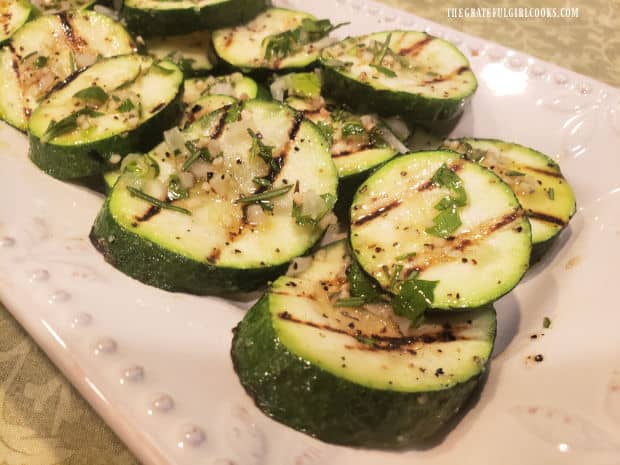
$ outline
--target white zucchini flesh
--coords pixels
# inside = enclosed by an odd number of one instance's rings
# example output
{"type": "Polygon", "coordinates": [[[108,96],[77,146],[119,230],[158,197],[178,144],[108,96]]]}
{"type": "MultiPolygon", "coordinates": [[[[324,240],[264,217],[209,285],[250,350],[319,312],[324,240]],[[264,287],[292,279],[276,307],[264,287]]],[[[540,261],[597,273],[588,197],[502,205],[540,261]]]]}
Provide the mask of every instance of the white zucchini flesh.
{"type": "Polygon", "coordinates": [[[211,41],[211,35],[209,31],[198,31],[185,35],[147,38],[146,43],[148,53],[158,59],[168,59],[181,67],[184,72],[206,72],[214,68],[216,59],[212,50],[211,41]]]}
{"type": "Polygon", "coordinates": [[[265,60],[266,46],[265,40],[270,36],[300,27],[304,18],[315,20],[315,17],[307,13],[296,11],[276,8],[272,8],[260,14],[254,19],[244,25],[214,31],[213,36],[214,47],[217,54],[228,63],[241,68],[269,68],[273,69],[292,68],[303,68],[317,59],[320,48],[319,42],[304,45],[301,51],[282,58],[273,57],[270,61],[265,60]]]}
{"type": "MultiPolygon", "coordinates": [[[[263,212],[257,204],[246,208],[237,200],[258,190],[252,179],[269,174],[269,168],[260,158],[251,155],[252,138],[248,132],[248,128],[260,134],[264,143],[274,148],[273,155],[282,154],[284,163],[273,184],[274,189],[299,184],[299,195],[305,198],[326,194],[335,195],[337,179],[327,148],[315,127],[307,121],[301,121],[291,140],[289,131],[296,125],[294,112],[276,103],[251,100],[245,104],[239,121],[223,124],[227,109],[222,109],[195,123],[184,132],[186,140],[197,140],[215,155],[222,153],[212,162],[196,161],[184,176],[189,175],[192,180],[188,198],[174,201],[173,205],[187,209],[191,216],[162,208],[154,215],[146,215],[153,208],[149,203],[131,195],[126,186],[133,182],[131,176],[122,176],[116,184],[110,198],[109,208],[118,223],[147,240],[152,241],[167,249],[200,262],[207,262],[220,267],[255,268],[284,263],[306,251],[322,235],[322,229],[298,225],[292,215],[293,189],[283,195],[273,199],[273,212],[263,212]]],[[[164,142],[149,154],[159,165],[159,174],[155,184],[166,187],[172,175],[179,175],[188,153],[174,158],[168,145],[164,142]]]]}
{"type": "Polygon", "coordinates": [[[244,76],[240,73],[232,73],[232,74],[221,76],[213,76],[193,78],[185,80],[184,87],[183,103],[189,106],[202,97],[213,94],[229,96],[242,100],[250,99],[256,96],[257,89],[256,82],[250,78],[244,76]]]}
{"type": "Polygon", "coordinates": [[[513,288],[528,268],[531,250],[531,229],[524,212],[511,189],[490,171],[474,163],[461,159],[457,153],[449,151],[431,151],[411,154],[396,158],[375,172],[357,191],[351,210],[351,242],[355,255],[361,266],[387,290],[391,290],[391,281],[397,269],[403,267],[397,280],[404,280],[414,272],[419,272],[418,279],[437,281],[432,308],[440,309],[477,307],[493,301],[513,288]],[[461,178],[467,197],[467,204],[459,209],[461,225],[446,239],[427,233],[439,211],[434,207],[451,193],[447,188],[434,185],[430,179],[444,164],[461,178]]]}
{"type": "Polygon", "coordinates": [[[40,17],[24,25],[13,37],[11,43],[0,50],[0,74],[2,78],[0,85],[0,117],[18,129],[25,130],[30,115],[49,91],[78,70],[91,65],[101,58],[136,52],[136,47],[132,39],[120,24],[101,14],[89,11],[76,11],[40,17]]]}

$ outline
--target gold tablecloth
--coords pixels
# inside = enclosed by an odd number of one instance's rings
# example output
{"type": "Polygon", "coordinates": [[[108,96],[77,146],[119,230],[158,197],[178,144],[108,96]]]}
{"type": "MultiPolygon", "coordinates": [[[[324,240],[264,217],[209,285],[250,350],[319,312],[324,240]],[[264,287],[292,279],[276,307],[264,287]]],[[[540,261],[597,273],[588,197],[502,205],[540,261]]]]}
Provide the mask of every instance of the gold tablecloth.
{"type": "MultiPolygon", "coordinates": [[[[0,303],[0,465],[137,465],[136,459],[93,411],[0,303]]],[[[448,17],[448,7],[500,7],[499,1],[454,1],[446,5],[430,0],[381,0],[386,3],[470,34],[489,39],[620,87],[620,35],[619,30],[620,0],[592,0],[571,4],[565,0],[523,1],[516,7],[579,7],[579,17],[568,19],[452,19],[448,17]]]]}

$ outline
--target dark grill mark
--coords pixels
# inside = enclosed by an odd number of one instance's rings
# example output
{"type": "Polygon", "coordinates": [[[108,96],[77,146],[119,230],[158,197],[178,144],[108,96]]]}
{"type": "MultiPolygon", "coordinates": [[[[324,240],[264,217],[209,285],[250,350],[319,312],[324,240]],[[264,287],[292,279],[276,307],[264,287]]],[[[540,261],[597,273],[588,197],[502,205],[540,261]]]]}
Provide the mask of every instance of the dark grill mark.
{"type": "Polygon", "coordinates": [[[149,207],[149,209],[141,216],[136,218],[137,221],[142,222],[148,221],[149,219],[158,214],[161,210],[161,208],[153,205],[149,207]]]}
{"type": "Polygon", "coordinates": [[[87,45],[85,41],[80,37],[75,35],[73,28],[70,23],[69,18],[66,12],[61,12],[56,15],[60,21],[66,38],[68,43],[73,49],[80,48],[87,45]]]}
{"type": "Polygon", "coordinates": [[[413,57],[417,56],[425,47],[429,43],[435,38],[427,35],[425,38],[420,41],[415,43],[408,47],[400,50],[399,55],[403,56],[407,55],[413,57]]]}
{"type": "Polygon", "coordinates": [[[278,314],[278,317],[284,320],[339,334],[347,335],[360,341],[360,345],[346,345],[346,349],[355,349],[373,351],[386,351],[403,350],[415,354],[415,350],[405,347],[418,343],[428,344],[466,340],[462,335],[455,334],[452,328],[443,328],[435,332],[418,335],[404,336],[386,336],[378,334],[365,334],[358,329],[353,334],[349,331],[331,326],[329,324],[319,323],[299,319],[293,316],[288,312],[285,311],[278,314]],[[373,342],[361,342],[362,338],[367,341],[373,342]]]}
{"type": "Polygon", "coordinates": [[[210,138],[216,139],[220,137],[223,131],[227,114],[227,111],[224,111],[221,116],[216,125],[213,133],[210,138]]]}
{"type": "Polygon", "coordinates": [[[213,264],[214,263],[219,259],[221,254],[221,250],[217,248],[213,248],[212,252],[211,253],[207,258],[207,260],[208,262],[213,264]]]}
{"type": "Polygon", "coordinates": [[[557,178],[561,178],[563,177],[561,173],[557,172],[548,171],[543,169],[527,166],[524,169],[548,176],[557,178]]]}
{"type": "Polygon", "coordinates": [[[561,219],[557,217],[547,214],[529,210],[526,215],[530,218],[540,220],[549,223],[555,224],[562,227],[567,224],[561,219]]]}
{"type": "Polygon", "coordinates": [[[293,122],[288,134],[290,142],[291,141],[293,141],[296,137],[304,118],[304,114],[301,112],[296,112],[293,122]]]}
{"type": "Polygon", "coordinates": [[[77,78],[86,68],[86,66],[75,71],[68,76],[64,79],[55,84],[47,93],[46,91],[46,96],[52,93],[52,92],[56,92],[60,90],[65,87],[77,78]]]}
{"type": "Polygon", "coordinates": [[[381,207],[374,211],[360,217],[352,223],[353,225],[358,226],[363,224],[376,218],[384,213],[389,211],[394,208],[400,205],[402,201],[400,200],[394,200],[389,204],[381,207]]]}
{"type": "Polygon", "coordinates": [[[373,148],[374,144],[371,142],[369,142],[359,147],[355,150],[346,150],[339,152],[332,152],[331,154],[332,158],[335,158],[342,157],[357,153],[366,150],[373,148]]]}
{"type": "Polygon", "coordinates": [[[470,70],[471,69],[467,66],[461,66],[461,67],[454,71],[446,75],[437,77],[431,80],[422,82],[424,85],[437,83],[450,80],[464,73],[465,72],[470,70]]]}

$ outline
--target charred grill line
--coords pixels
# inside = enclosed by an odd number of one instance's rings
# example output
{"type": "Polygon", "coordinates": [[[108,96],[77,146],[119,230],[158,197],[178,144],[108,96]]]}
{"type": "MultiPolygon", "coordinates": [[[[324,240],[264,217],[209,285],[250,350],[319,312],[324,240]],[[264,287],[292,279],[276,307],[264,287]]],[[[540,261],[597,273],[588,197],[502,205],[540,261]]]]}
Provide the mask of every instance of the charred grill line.
{"type": "Polygon", "coordinates": [[[335,158],[342,157],[357,153],[363,150],[367,150],[373,148],[375,143],[369,142],[361,146],[354,151],[347,151],[347,150],[340,152],[332,152],[331,154],[332,158],[335,158]]]}
{"type": "Polygon", "coordinates": [[[402,201],[400,200],[396,200],[386,205],[381,207],[374,211],[360,217],[352,223],[356,226],[361,225],[378,217],[384,213],[389,211],[394,208],[400,205],[402,201]]]}
{"type": "Polygon", "coordinates": [[[136,218],[137,221],[142,222],[148,221],[151,218],[158,214],[161,210],[161,208],[153,205],[149,207],[149,209],[141,216],[136,218]]]}
{"type": "Polygon", "coordinates": [[[294,118],[293,123],[290,129],[289,130],[288,136],[290,141],[293,141],[296,137],[304,118],[304,116],[303,112],[296,112],[294,118]]]}
{"type": "Polygon", "coordinates": [[[561,173],[557,172],[553,172],[542,169],[529,166],[525,166],[524,169],[529,171],[533,171],[537,173],[552,177],[558,178],[562,178],[563,177],[561,173]]]}
{"type": "Polygon", "coordinates": [[[560,218],[545,213],[533,211],[529,210],[525,215],[530,218],[540,220],[549,223],[555,224],[562,227],[567,223],[560,218]]]}
{"type": "Polygon", "coordinates": [[[469,66],[461,66],[461,67],[454,71],[446,75],[437,77],[433,79],[428,81],[424,81],[423,84],[432,84],[441,82],[449,80],[465,72],[470,70],[469,66]]]}
{"type": "MultiPolygon", "coordinates": [[[[318,329],[349,336],[353,338],[371,340],[372,344],[360,341],[360,345],[354,346],[350,345],[344,346],[350,349],[357,349],[375,351],[382,350],[386,351],[403,350],[403,346],[409,346],[415,343],[431,344],[441,342],[450,342],[458,340],[464,340],[467,338],[455,334],[451,328],[443,328],[435,333],[407,336],[386,336],[374,334],[365,334],[359,330],[352,332],[325,324],[318,323],[299,319],[293,316],[288,312],[284,311],[276,315],[283,320],[312,327],[318,329]]],[[[405,351],[415,354],[415,350],[408,348],[405,351]]]]}
{"type": "Polygon", "coordinates": [[[225,125],[225,121],[227,116],[227,111],[224,111],[219,119],[211,138],[216,139],[222,134],[225,125]]]}
{"type": "Polygon", "coordinates": [[[435,38],[427,35],[424,39],[420,41],[415,43],[410,46],[399,51],[399,55],[403,56],[407,55],[413,57],[417,56],[425,47],[429,43],[435,38]]]}

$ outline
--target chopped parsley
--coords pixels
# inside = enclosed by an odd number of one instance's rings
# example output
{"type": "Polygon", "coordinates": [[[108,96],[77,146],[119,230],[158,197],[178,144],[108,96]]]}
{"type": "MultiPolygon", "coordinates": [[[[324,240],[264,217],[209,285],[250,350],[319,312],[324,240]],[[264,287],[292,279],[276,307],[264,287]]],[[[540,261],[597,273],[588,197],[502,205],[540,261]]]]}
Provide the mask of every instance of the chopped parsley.
{"type": "Polygon", "coordinates": [[[98,104],[102,104],[106,102],[110,96],[108,94],[102,87],[95,85],[88,87],[83,89],[75,93],[73,97],[81,100],[98,104]]]}
{"type": "Polygon", "coordinates": [[[553,187],[549,187],[547,190],[547,195],[550,200],[554,200],[555,198],[555,194],[554,189],[553,187]]]}
{"type": "Polygon", "coordinates": [[[294,29],[268,36],[263,40],[263,44],[266,45],[264,58],[268,61],[275,59],[281,59],[298,52],[306,45],[319,40],[328,35],[331,31],[350,23],[343,23],[334,25],[327,19],[315,20],[308,18],[304,18],[301,25],[294,29]]]}
{"type": "Polygon", "coordinates": [[[45,132],[41,138],[44,143],[59,136],[73,131],[78,128],[77,120],[80,116],[85,115],[91,117],[98,117],[103,115],[103,113],[98,112],[89,107],[85,107],[74,112],[59,121],[51,120],[45,132]]]}
{"type": "Polygon", "coordinates": [[[48,58],[45,56],[39,56],[35,59],[34,64],[34,66],[39,69],[40,69],[47,65],[48,61],[48,58]]]}
{"type": "Polygon", "coordinates": [[[417,277],[418,273],[414,273],[409,279],[399,284],[396,295],[392,301],[393,312],[399,315],[408,318],[415,325],[419,323],[425,312],[432,305],[434,298],[434,291],[439,281],[418,280],[417,277]]]}
{"type": "MultiPolygon", "coordinates": [[[[337,199],[334,195],[327,193],[319,196],[324,201],[325,207],[323,211],[315,217],[303,214],[303,205],[298,203],[293,200],[292,215],[295,220],[297,225],[302,226],[311,226],[316,227],[319,223],[333,208],[337,199]]],[[[298,189],[298,183],[295,188],[298,189]]]]}
{"type": "Polygon", "coordinates": [[[441,212],[433,218],[433,226],[425,230],[429,234],[446,239],[454,233],[462,224],[458,209],[466,205],[467,201],[467,195],[463,186],[462,180],[444,163],[436,172],[430,180],[435,186],[448,188],[451,192],[451,195],[444,197],[435,205],[435,209],[441,212]]]}
{"type": "Polygon", "coordinates": [[[520,172],[515,170],[509,170],[505,172],[505,174],[506,176],[515,177],[525,176],[525,173],[520,172]]]}
{"type": "Polygon", "coordinates": [[[341,131],[343,136],[348,137],[364,134],[366,132],[365,129],[361,123],[356,121],[351,121],[344,124],[341,131]]]}
{"type": "Polygon", "coordinates": [[[128,98],[124,100],[123,100],[117,108],[117,111],[121,113],[125,113],[130,111],[134,109],[135,107],[132,101],[128,98]]]}
{"type": "Polygon", "coordinates": [[[543,327],[544,329],[548,329],[551,325],[551,319],[548,317],[544,317],[543,322],[543,327]]]}
{"type": "Polygon", "coordinates": [[[333,137],[334,129],[330,124],[323,121],[318,121],[316,124],[318,128],[322,135],[330,146],[333,144],[333,137]]]}
{"type": "Polygon", "coordinates": [[[189,192],[182,184],[180,179],[177,175],[173,175],[169,177],[168,188],[168,199],[171,201],[188,198],[189,196],[189,192]]]}
{"type": "Polygon", "coordinates": [[[278,161],[272,154],[274,147],[265,145],[262,140],[262,135],[259,133],[255,133],[251,128],[246,129],[253,140],[250,150],[250,158],[255,157],[259,157],[270,167],[270,171],[274,174],[276,174],[280,171],[281,167],[278,161]]]}
{"type": "Polygon", "coordinates": [[[364,299],[364,303],[375,302],[381,300],[383,295],[377,284],[365,273],[356,261],[353,261],[347,269],[346,273],[350,288],[350,293],[352,297],[364,299]]]}

